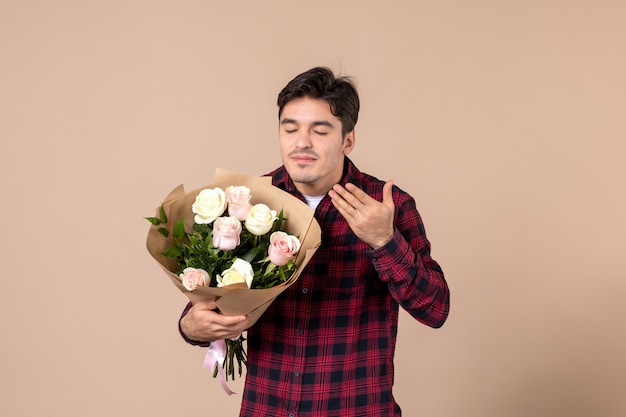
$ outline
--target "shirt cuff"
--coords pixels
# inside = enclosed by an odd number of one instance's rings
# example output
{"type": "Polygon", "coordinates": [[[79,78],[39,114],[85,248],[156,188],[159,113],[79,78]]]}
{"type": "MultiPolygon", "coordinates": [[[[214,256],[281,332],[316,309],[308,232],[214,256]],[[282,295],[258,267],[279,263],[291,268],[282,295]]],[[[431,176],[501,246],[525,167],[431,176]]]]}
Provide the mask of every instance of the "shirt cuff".
{"type": "Polygon", "coordinates": [[[379,274],[379,276],[383,281],[387,281],[385,272],[397,269],[397,264],[410,264],[414,262],[414,254],[410,246],[402,234],[396,229],[392,239],[382,247],[369,251],[369,256],[372,263],[379,274]]]}

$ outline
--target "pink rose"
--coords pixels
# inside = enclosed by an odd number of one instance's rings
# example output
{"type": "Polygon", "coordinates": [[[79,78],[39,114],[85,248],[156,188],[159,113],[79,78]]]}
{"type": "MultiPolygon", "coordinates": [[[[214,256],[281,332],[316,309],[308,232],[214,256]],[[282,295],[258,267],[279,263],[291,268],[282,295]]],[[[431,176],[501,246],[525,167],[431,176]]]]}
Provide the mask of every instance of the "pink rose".
{"type": "Polygon", "coordinates": [[[289,260],[293,258],[300,248],[300,242],[298,238],[281,231],[277,231],[270,235],[270,245],[268,250],[268,254],[271,262],[277,266],[281,266],[287,264],[289,260]]]}
{"type": "Polygon", "coordinates": [[[213,235],[212,242],[214,246],[222,250],[234,250],[240,243],[240,236],[242,229],[242,224],[235,216],[223,216],[216,219],[213,226],[213,235]]]}
{"type": "Polygon", "coordinates": [[[183,271],[179,276],[181,278],[183,286],[189,291],[193,291],[196,287],[201,286],[207,286],[210,278],[208,272],[202,269],[187,267],[183,271]]]}
{"type": "Polygon", "coordinates": [[[225,189],[226,200],[228,204],[228,214],[235,217],[241,221],[245,220],[251,207],[250,200],[251,197],[249,188],[244,186],[230,186],[225,189]]]}

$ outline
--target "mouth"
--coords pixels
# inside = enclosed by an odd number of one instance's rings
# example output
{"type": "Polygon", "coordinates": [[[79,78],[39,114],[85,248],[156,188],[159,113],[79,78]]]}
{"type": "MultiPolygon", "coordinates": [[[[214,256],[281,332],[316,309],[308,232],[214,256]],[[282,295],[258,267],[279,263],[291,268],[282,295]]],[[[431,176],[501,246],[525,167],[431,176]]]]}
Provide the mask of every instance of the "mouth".
{"type": "Polygon", "coordinates": [[[313,157],[308,155],[292,155],[290,157],[293,162],[299,164],[304,164],[313,162],[317,159],[313,157]]]}

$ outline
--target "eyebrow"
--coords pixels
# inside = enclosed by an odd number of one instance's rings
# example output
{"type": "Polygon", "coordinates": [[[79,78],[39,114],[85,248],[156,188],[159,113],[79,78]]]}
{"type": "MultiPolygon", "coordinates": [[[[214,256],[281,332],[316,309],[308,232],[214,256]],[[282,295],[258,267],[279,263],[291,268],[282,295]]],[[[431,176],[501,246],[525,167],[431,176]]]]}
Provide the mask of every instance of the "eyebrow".
{"type": "MultiPolygon", "coordinates": [[[[331,122],[324,120],[318,120],[320,121],[316,121],[312,122],[313,126],[325,126],[330,128],[334,128],[334,126],[331,122]]],[[[283,118],[280,123],[281,125],[288,124],[298,124],[298,123],[295,119],[287,118],[283,118]]]]}

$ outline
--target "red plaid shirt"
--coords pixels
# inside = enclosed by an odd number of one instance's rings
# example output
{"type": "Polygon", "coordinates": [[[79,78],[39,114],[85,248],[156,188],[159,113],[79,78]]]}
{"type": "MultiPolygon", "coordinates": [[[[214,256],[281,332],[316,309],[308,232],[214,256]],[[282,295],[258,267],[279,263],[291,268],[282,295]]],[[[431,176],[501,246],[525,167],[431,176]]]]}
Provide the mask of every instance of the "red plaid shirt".
{"type": "MultiPolygon", "coordinates": [[[[393,195],[395,206],[395,235],[389,243],[376,250],[358,239],[326,195],[314,212],[322,230],[322,244],[297,281],[277,298],[247,334],[248,367],[240,417],[342,417],[401,416],[401,411],[392,394],[394,375],[394,355],[397,331],[399,305],[420,322],[435,328],[442,326],[449,312],[449,291],[440,266],[430,257],[430,245],[413,198],[394,186],[393,195]]],[[[381,202],[384,182],[360,172],[347,157],[341,185],[350,182],[381,202]]],[[[283,166],[270,173],[274,185],[304,200],[283,166]]]]}

